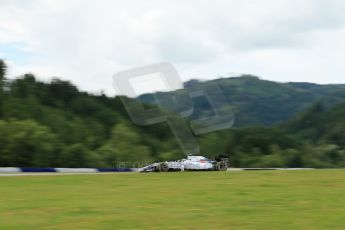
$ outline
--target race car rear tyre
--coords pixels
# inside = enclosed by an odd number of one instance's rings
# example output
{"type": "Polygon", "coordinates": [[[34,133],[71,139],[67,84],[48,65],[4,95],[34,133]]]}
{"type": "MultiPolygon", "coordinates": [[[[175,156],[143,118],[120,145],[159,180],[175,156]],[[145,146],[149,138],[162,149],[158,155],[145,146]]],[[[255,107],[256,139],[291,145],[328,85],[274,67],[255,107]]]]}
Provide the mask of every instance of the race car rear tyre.
{"type": "Polygon", "coordinates": [[[215,171],[226,171],[227,170],[227,166],[225,162],[218,162],[216,165],[215,169],[217,170],[215,171]]]}
{"type": "Polygon", "coordinates": [[[165,172],[169,171],[169,167],[167,163],[160,163],[157,167],[157,171],[160,172],[165,172]]]}

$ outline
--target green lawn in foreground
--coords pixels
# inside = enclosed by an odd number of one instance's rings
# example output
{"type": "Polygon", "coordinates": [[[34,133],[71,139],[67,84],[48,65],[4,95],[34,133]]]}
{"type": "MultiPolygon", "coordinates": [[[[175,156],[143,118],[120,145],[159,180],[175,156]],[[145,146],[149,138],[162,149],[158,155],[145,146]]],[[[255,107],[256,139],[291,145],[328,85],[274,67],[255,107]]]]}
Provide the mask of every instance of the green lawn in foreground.
{"type": "Polygon", "coordinates": [[[315,171],[257,171],[235,172],[188,172],[141,174],[137,173],[96,175],[38,176],[12,177],[0,177],[0,229],[145,229],[250,229],[261,230],[308,229],[312,230],[323,229],[345,229],[345,171],[337,170],[319,170],[315,171]]]}

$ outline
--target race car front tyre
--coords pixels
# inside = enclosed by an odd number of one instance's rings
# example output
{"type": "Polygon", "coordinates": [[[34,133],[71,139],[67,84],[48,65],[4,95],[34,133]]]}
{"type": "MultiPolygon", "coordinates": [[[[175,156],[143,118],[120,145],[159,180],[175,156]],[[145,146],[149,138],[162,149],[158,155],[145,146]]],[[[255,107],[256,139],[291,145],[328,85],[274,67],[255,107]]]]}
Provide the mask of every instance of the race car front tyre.
{"type": "Polygon", "coordinates": [[[165,172],[169,171],[169,167],[167,163],[160,163],[157,167],[157,171],[160,172],[165,172]]]}
{"type": "Polygon", "coordinates": [[[224,162],[217,162],[217,164],[215,166],[215,170],[218,171],[226,171],[227,169],[227,164],[224,162]]]}

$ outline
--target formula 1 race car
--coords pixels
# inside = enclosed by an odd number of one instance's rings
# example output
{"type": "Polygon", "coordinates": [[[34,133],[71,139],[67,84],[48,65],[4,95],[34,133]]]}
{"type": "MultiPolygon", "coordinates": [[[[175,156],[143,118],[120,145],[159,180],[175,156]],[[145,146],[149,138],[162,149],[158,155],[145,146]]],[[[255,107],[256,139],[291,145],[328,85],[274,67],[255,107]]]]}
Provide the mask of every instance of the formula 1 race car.
{"type": "Polygon", "coordinates": [[[168,161],[155,163],[151,164],[139,169],[140,172],[157,172],[180,171],[226,171],[229,166],[230,166],[229,161],[229,157],[226,155],[219,155],[215,157],[215,160],[211,160],[205,157],[201,156],[188,156],[187,159],[183,159],[176,161],[168,161]]]}

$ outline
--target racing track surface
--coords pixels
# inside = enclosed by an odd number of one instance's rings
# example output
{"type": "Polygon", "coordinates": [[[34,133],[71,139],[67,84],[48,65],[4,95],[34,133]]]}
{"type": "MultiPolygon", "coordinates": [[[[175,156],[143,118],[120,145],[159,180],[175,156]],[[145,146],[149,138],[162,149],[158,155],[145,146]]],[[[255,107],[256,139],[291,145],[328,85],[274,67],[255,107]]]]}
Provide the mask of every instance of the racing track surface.
{"type": "MultiPolygon", "coordinates": [[[[134,169],[134,171],[122,172],[101,172],[93,171],[95,172],[85,171],[79,170],[79,173],[77,169],[72,170],[69,172],[12,172],[7,172],[4,170],[2,171],[0,167],[0,177],[24,176],[56,176],[77,175],[93,175],[116,174],[120,174],[137,173],[138,169],[134,169]]],[[[314,168],[231,168],[226,171],[254,171],[273,170],[318,170],[314,168]]]]}

